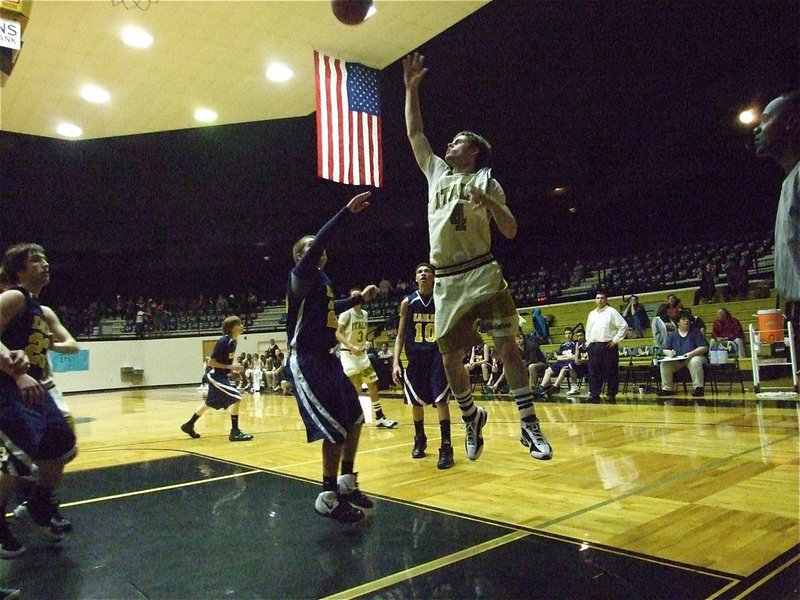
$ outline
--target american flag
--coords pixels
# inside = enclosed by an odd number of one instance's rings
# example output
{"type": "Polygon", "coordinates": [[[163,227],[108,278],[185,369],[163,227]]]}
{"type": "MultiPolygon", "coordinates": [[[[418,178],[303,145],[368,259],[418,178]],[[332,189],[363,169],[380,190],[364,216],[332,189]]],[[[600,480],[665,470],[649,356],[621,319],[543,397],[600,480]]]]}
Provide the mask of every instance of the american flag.
{"type": "Polygon", "coordinates": [[[381,187],[383,183],[383,167],[380,101],[378,90],[378,72],[360,64],[345,62],[314,51],[315,65],[318,177],[340,183],[381,187]]]}

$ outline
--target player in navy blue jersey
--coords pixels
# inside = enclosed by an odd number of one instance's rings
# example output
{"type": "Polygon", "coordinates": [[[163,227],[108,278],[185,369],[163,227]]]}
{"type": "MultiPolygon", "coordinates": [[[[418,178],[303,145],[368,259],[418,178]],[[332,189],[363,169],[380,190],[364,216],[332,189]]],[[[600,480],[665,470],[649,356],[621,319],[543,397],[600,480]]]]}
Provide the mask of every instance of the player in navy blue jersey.
{"type": "Polygon", "coordinates": [[[438,469],[446,469],[452,467],[454,463],[451,439],[451,425],[448,398],[450,391],[436,339],[434,322],[435,308],[433,297],[434,269],[430,263],[422,263],[416,267],[415,280],[420,288],[402,300],[400,307],[400,317],[394,352],[393,379],[398,384],[402,378],[406,404],[411,404],[415,431],[414,445],[411,458],[424,458],[427,442],[424,427],[424,407],[428,405],[437,407],[441,436],[438,469]],[[404,374],[400,362],[400,355],[405,347],[407,366],[404,374]]]}
{"type": "Polygon", "coordinates": [[[232,370],[242,370],[242,365],[234,362],[237,340],[243,329],[242,320],[237,316],[228,316],[222,323],[223,336],[218,340],[209,359],[205,379],[208,386],[207,396],[204,403],[200,405],[187,422],[181,425],[181,430],[192,438],[199,438],[200,434],[195,431],[194,425],[201,416],[210,408],[217,410],[231,408],[231,429],[228,441],[235,442],[248,441],[253,439],[253,435],[245,433],[239,429],[239,409],[241,401],[241,394],[235,385],[230,382],[229,375],[232,370]]]}
{"type": "Polygon", "coordinates": [[[43,248],[35,244],[18,244],[5,251],[2,268],[12,287],[0,294],[0,352],[23,351],[29,364],[26,371],[0,365],[0,439],[7,450],[8,460],[3,463],[0,485],[0,556],[7,558],[19,555],[24,549],[11,534],[5,522],[7,492],[11,487],[10,476],[35,479],[35,486],[29,498],[14,511],[15,516],[28,520],[42,537],[51,541],[60,541],[65,531],[52,522],[58,510],[55,492],[62,482],[64,465],[77,455],[75,436],[49,393],[41,385],[47,374],[47,352],[53,340],[43,311],[37,297],[50,280],[49,265],[43,248]]]}
{"type": "Polygon", "coordinates": [[[371,509],[374,503],[358,489],[357,476],[353,469],[364,416],[355,388],[345,374],[340,361],[332,352],[336,345],[337,315],[357,305],[374,299],[379,291],[376,285],[368,285],[360,293],[341,300],[335,300],[330,280],[323,269],[327,261],[326,247],[332,236],[350,221],[353,216],[369,206],[370,191],[356,196],[313,236],[304,236],[293,245],[292,254],[296,264],[290,274],[287,295],[287,338],[289,342],[289,357],[287,363],[300,413],[305,425],[308,442],[322,440],[323,488],[315,503],[315,510],[322,515],[348,524],[364,519],[363,509],[371,509]],[[337,478],[341,463],[341,477],[337,478]]]}

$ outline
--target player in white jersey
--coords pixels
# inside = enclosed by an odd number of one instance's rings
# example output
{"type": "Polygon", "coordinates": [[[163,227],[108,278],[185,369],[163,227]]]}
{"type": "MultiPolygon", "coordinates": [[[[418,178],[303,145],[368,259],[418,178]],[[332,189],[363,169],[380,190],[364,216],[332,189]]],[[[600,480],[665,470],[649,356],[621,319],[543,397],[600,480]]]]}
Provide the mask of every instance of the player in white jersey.
{"type": "Polygon", "coordinates": [[[473,404],[469,379],[462,365],[464,349],[476,343],[476,321],[480,319],[491,336],[506,370],[506,375],[521,418],[520,442],[530,449],[531,457],[546,460],[552,458],[552,449],[542,433],[533,406],[534,394],[530,386],[526,369],[514,337],[518,327],[518,313],[499,264],[492,255],[490,223],[493,219],[505,238],[514,239],[518,223],[506,204],[505,195],[499,183],[490,176],[491,147],[485,139],[473,132],[460,132],[448,145],[444,160],[434,154],[424,133],[419,98],[419,86],[428,69],[424,67],[424,57],[415,52],[403,60],[406,93],[405,110],[407,133],[415,158],[429,183],[428,218],[432,262],[436,269],[434,296],[436,307],[435,327],[448,381],[461,411],[466,428],[465,444],[467,457],[476,461],[483,449],[482,429],[487,419],[486,410],[473,404]]]}
{"type": "MultiPolygon", "coordinates": [[[[382,428],[393,428],[397,427],[397,421],[388,419],[383,412],[377,385],[378,377],[371,363],[366,351],[367,335],[369,330],[368,319],[368,313],[362,309],[362,305],[358,304],[339,315],[336,337],[341,346],[340,358],[344,372],[354,385],[356,392],[360,394],[362,384],[366,384],[376,418],[376,426],[382,428]]],[[[360,290],[354,289],[349,293],[353,296],[360,294],[360,290]]]]}

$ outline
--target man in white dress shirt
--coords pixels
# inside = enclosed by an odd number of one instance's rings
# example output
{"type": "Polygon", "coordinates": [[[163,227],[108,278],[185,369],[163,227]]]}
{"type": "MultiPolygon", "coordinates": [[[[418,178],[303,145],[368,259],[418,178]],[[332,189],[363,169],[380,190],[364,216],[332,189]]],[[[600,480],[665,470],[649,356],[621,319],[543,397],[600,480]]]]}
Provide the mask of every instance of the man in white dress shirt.
{"type": "Polygon", "coordinates": [[[608,305],[607,292],[598,289],[595,300],[596,308],[589,313],[585,329],[588,352],[589,384],[590,402],[599,402],[599,397],[603,384],[607,386],[606,390],[607,402],[614,403],[619,386],[619,361],[617,346],[625,337],[628,330],[628,324],[617,310],[608,305]]]}

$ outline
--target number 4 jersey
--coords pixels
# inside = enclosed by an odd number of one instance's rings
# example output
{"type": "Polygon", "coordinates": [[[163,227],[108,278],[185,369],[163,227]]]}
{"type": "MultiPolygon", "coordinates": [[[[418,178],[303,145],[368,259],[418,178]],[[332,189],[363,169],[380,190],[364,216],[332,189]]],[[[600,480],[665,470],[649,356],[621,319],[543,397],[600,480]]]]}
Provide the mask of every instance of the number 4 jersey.
{"type": "Polygon", "coordinates": [[[428,217],[430,244],[430,261],[436,268],[434,295],[436,306],[436,333],[439,338],[444,337],[472,307],[507,289],[500,266],[491,253],[490,213],[485,206],[476,206],[467,193],[470,186],[481,189],[501,205],[506,205],[505,195],[499,183],[491,177],[490,169],[484,168],[475,173],[453,174],[444,160],[432,154],[423,170],[429,182],[428,217]]]}

